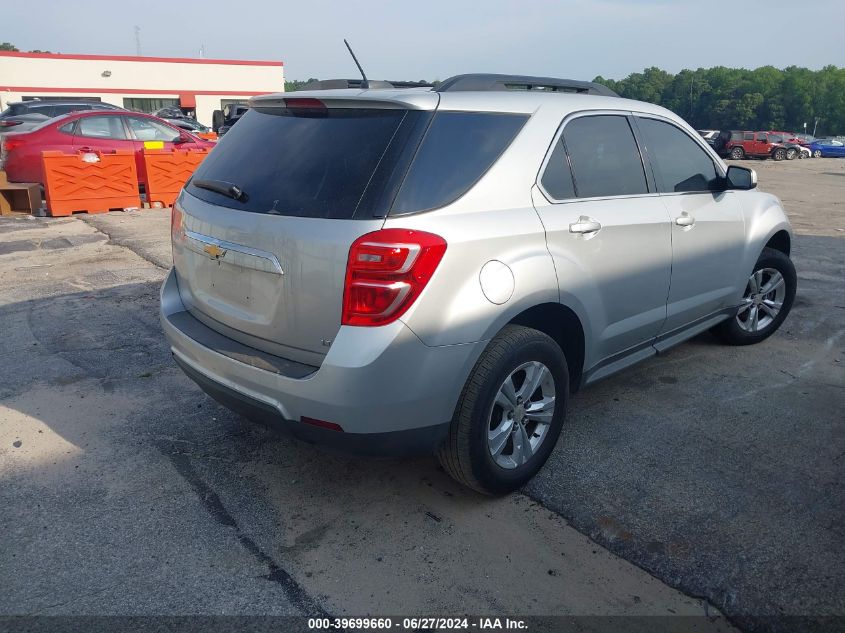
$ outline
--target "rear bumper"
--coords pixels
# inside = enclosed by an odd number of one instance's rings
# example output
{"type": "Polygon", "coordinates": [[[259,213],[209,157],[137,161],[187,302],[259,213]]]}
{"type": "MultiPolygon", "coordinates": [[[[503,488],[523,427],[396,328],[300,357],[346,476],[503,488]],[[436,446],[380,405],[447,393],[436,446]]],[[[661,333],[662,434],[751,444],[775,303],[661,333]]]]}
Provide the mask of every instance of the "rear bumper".
{"type": "Polygon", "coordinates": [[[161,323],[175,359],[185,373],[214,398],[229,408],[255,420],[271,424],[307,441],[349,452],[373,455],[397,455],[433,452],[444,439],[460,392],[471,369],[484,347],[484,342],[436,347],[426,346],[401,322],[375,328],[341,327],[323,363],[311,373],[266,358],[257,358],[263,353],[245,354],[243,349],[231,350],[241,344],[221,345],[212,337],[199,336],[186,325],[186,310],[179,295],[175,274],[171,271],[161,290],[161,323]],[[302,422],[303,416],[340,425],[342,432],[318,427],[302,422]]]}

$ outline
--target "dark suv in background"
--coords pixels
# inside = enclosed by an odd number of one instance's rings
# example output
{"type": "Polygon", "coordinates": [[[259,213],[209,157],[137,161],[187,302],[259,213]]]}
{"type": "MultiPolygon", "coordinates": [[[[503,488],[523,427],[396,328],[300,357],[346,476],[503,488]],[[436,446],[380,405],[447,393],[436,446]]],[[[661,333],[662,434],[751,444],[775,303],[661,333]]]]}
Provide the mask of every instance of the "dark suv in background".
{"type": "Polygon", "coordinates": [[[99,110],[123,110],[123,108],[99,101],[90,101],[78,100],[35,100],[10,103],[7,108],[0,113],[0,133],[7,132],[23,132],[31,129],[51,118],[76,111],[99,110]]]}
{"type": "Polygon", "coordinates": [[[220,136],[222,136],[249,110],[249,105],[244,103],[239,103],[235,104],[228,104],[221,110],[216,110],[213,112],[212,125],[212,130],[220,136]]]}

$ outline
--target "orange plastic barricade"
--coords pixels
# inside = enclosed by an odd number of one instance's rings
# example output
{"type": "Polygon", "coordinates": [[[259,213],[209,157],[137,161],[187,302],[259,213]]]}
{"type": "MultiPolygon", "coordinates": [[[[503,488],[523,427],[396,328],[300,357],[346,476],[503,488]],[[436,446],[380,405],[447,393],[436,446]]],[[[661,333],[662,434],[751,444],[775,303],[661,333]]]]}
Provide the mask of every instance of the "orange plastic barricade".
{"type": "Polygon", "coordinates": [[[46,192],[47,208],[51,216],[68,216],[75,212],[101,213],[113,209],[138,208],[141,204],[138,189],[138,183],[134,152],[121,150],[111,153],[91,152],[68,154],[57,151],[42,151],[42,157],[46,192]]]}
{"type": "Polygon", "coordinates": [[[167,207],[172,205],[185,183],[208,153],[208,149],[184,150],[151,150],[145,149],[143,152],[144,172],[141,177],[145,185],[147,200],[150,204],[160,204],[167,207]]]}

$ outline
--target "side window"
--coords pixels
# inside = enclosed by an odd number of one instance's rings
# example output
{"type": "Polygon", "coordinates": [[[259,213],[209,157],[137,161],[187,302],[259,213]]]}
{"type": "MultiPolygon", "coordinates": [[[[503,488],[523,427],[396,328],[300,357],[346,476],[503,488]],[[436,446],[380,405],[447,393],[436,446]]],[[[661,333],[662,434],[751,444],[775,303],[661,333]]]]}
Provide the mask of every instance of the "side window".
{"type": "Polygon", "coordinates": [[[180,134],[177,130],[151,119],[138,117],[126,117],[131,131],[133,135],[137,140],[144,141],[158,141],[171,142],[178,138],[180,134]]]}
{"type": "Polygon", "coordinates": [[[754,140],[754,134],[752,133],[745,133],[743,137],[744,140],[754,140]]]}
{"type": "Polygon", "coordinates": [[[65,104],[63,105],[57,105],[53,107],[52,116],[57,116],[77,111],[90,110],[90,106],[83,104],[77,104],[71,105],[65,104]]]}
{"type": "Polygon", "coordinates": [[[437,208],[453,202],[467,192],[499,158],[522,128],[528,117],[524,115],[481,112],[456,112],[442,111],[435,114],[394,202],[391,214],[396,215],[437,208]]]}
{"type": "Polygon", "coordinates": [[[575,191],[572,176],[566,154],[565,149],[561,140],[557,140],[551,155],[541,179],[541,183],[544,189],[556,200],[563,200],[575,197],[575,191]]]}
{"type": "Polygon", "coordinates": [[[642,194],[649,193],[641,157],[628,121],[623,115],[597,115],[577,118],[566,125],[562,136],[570,159],[576,192],[578,198],[642,194]]]}
{"type": "Polygon", "coordinates": [[[46,104],[40,104],[30,108],[27,114],[37,114],[49,117],[55,116],[52,114],[53,106],[46,104]]]}
{"type": "Polygon", "coordinates": [[[759,141],[766,142],[767,140],[767,134],[764,132],[758,132],[756,135],[756,140],[759,141]]]}
{"type": "Polygon", "coordinates": [[[120,116],[91,116],[80,119],[78,123],[76,134],[82,136],[95,138],[123,140],[127,139],[124,127],[120,116]]]}
{"type": "Polygon", "coordinates": [[[74,124],[75,126],[76,121],[71,121],[59,127],[58,130],[59,132],[67,134],[73,134],[74,124]]]}
{"type": "Polygon", "coordinates": [[[661,192],[675,192],[708,191],[716,187],[718,180],[718,172],[713,161],[704,149],[679,128],[666,122],[648,118],[638,118],[638,124],[648,150],[649,157],[655,169],[658,187],[661,192]]]}

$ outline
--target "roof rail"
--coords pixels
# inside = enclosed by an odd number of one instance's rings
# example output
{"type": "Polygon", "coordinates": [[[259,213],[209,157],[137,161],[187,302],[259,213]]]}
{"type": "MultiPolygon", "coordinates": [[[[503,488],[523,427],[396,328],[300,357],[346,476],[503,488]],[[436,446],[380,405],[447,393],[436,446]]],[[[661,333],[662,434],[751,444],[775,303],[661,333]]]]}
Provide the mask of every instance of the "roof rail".
{"type": "MultiPolygon", "coordinates": [[[[361,88],[363,79],[329,79],[327,80],[318,80],[310,82],[302,86],[299,90],[324,90],[354,88],[361,88]]],[[[369,89],[382,89],[403,88],[426,87],[432,87],[433,84],[425,82],[369,80],[369,89]]]]}
{"type": "Polygon", "coordinates": [[[556,78],[498,74],[463,74],[446,79],[435,89],[439,92],[458,91],[497,91],[518,90],[558,92],[564,92],[619,97],[619,95],[604,85],[591,82],[556,78]]]}

